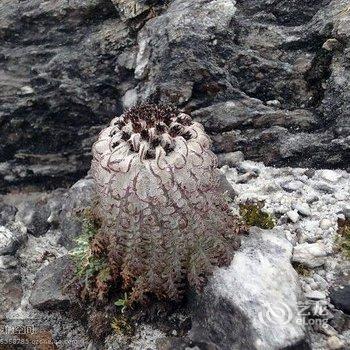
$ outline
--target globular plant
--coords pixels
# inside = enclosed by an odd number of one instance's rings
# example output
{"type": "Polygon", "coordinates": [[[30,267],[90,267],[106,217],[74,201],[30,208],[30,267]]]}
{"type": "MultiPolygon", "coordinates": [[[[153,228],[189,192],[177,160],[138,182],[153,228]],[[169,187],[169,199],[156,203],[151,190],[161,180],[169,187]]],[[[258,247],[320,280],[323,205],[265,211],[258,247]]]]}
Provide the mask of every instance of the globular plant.
{"type": "Polygon", "coordinates": [[[129,294],[129,303],[146,301],[148,296],[152,295],[160,299],[179,300],[189,286],[200,291],[215,267],[228,265],[231,261],[235,250],[239,245],[239,233],[247,231],[245,227],[238,218],[232,214],[220,186],[220,174],[218,169],[216,156],[210,150],[211,142],[200,123],[193,121],[189,115],[178,112],[175,108],[151,104],[144,104],[131,108],[119,117],[114,118],[108,127],[101,132],[97,141],[93,146],[92,174],[95,181],[98,198],[96,213],[101,220],[101,225],[97,233],[91,240],[91,251],[94,256],[106,259],[114,285],[118,285],[129,294]]]}

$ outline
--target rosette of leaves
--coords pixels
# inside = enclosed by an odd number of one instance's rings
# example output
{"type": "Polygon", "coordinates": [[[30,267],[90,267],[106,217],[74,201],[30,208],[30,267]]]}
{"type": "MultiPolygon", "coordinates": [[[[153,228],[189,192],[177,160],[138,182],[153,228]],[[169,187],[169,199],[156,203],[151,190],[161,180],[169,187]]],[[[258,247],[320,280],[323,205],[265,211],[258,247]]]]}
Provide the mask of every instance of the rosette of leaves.
{"type": "Polygon", "coordinates": [[[95,181],[98,198],[97,213],[101,221],[101,227],[91,242],[92,253],[106,260],[111,272],[110,284],[118,284],[123,290],[128,292],[130,302],[145,302],[150,294],[160,299],[179,300],[188,287],[192,287],[200,291],[215,267],[226,266],[231,262],[235,250],[239,245],[239,233],[247,230],[239,219],[232,214],[220,186],[220,175],[217,166],[217,159],[210,149],[211,143],[201,124],[192,120],[190,116],[168,106],[144,104],[132,108],[119,117],[114,118],[108,127],[102,131],[93,147],[92,175],[95,181]]]}

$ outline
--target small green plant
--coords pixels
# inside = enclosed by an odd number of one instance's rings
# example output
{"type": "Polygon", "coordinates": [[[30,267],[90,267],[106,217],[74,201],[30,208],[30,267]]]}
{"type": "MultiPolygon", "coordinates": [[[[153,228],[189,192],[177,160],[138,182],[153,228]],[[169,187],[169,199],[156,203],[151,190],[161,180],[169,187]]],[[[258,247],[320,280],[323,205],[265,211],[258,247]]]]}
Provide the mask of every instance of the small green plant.
{"type": "Polygon", "coordinates": [[[75,263],[76,271],[75,270],[76,276],[83,288],[82,294],[94,294],[101,298],[108,290],[108,282],[111,277],[111,272],[109,267],[108,267],[106,258],[97,256],[93,251],[91,243],[97,234],[99,229],[100,224],[99,221],[93,213],[91,208],[86,208],[82,213],[82,233],[75,239],[76,247],[69,253],[75,263]]]}
{"type": "Polygon", "coordinates": [[[255,203],[247,202],[239,205],[240,213],[244,220],[247,225],[252,226],[256,226],[263,229],[272,229],[275,225],[275,221],[272,215],[262,211],[262,209],[264,206],[264,202],[260,202],[255,203]]]}
{"type": "Polygon", "coordinates": [[[336,243],[340,250],[346,257],[350,259],[350,220],[348,219],[342,220],[344,219],[338,219],[338,229],[337,234],[338,232],[338,238],[336,239],[336,243]]]}
{"type": "Polygon", "coordinates": [[[116,302],[115,300],[115,304],[116,306],[121,308],[121,312],[124,313],[128,305],[128,296],[126,292],[124,293],[124,297],[119,299],[116,302]]]}
{"type": "Polygon", "coordinates": [[[82,213],[82,232],[75,240],[76,246],[70,253],[73,259],[76,264],[76,272],[79,277],[85,276],[95,272],[100,262],[94,257],[91,251],[91,241],[96,234],[98,229],[97,224],[94,219],[90,208],[86,208],[82,213]]]}

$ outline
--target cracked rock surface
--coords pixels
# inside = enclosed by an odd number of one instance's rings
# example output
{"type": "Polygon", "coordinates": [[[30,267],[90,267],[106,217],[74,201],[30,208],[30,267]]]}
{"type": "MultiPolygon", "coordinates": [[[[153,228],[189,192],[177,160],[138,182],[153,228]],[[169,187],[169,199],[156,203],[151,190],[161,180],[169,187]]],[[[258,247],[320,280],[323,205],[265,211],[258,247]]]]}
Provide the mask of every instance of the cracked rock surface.
{"type": "Polygon", "coordinates": [[[259,160],[271,165],[288,165],[310,167],[349,168],[349,153],[350,53],[349,44],[350,13],[348,0],[295,1],[259,0],[131,0],[43,1],[35,0],[19,1],[3,0],[0,5],[0,138],[0,189],[3,193],[17,185],[50,189],[73,183],[88,171],[91,145],[101,127],[123,108],[148,99],[172,102],[202,121],[214,140],[214,151],[223,155],[234,151],[242,151],[248,159],[259,160]]]}

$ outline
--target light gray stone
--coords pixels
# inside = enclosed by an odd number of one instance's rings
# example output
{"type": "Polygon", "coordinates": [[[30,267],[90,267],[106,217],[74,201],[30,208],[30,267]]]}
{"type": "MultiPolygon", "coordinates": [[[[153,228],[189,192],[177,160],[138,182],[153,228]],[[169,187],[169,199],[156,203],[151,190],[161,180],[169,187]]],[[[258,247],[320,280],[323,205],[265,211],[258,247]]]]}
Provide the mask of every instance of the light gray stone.
{"type": "Polygon", "coordinates": [[[293,192],[301,189],[304,185],[302,181],[296,180],[298,181],[292,181],[286,182],[281,184],[281,186],[285,191],[289,192],[293,192]]]}
{"type": "Polygon", "coordinates": [[[293,210],[294,209],[300,214],[304,216],[310,216],[311,214],[310,206],[306,203],[296,203],[292,205],[293,210]]]}
{"type": "Polygon", "coordinates": [[[320,224],[319,225],[322,230],[326,230],[333,226],[333,225],[332,221],[326,218],[323,218],[320,222],[320,224]]]}
{"type": "Polygon", "coordinates": [[[338,172],[331,170],[324,170],[320,171],[320,177],[325,180],[330,182],[335,183],[342,177],[342,174],[338,172]]]}
{"type": "Polygon", "coordinates": [[[296,346],[303,346],[308,349],[306,331],[299,321],[298,308],[298,303],[301,293],[297,274],[290,263],[292,252],[292,245],[285,239],[281,230],[277,229],[270,231],[254,229],[249,236],[244,239],[229,268],[217,270],[196,307],[197,311],[193,321],[193,327],[190,333],[194,340],[207,341],[221,349],[279,349],[296,346]]]}
{"type": "Polygon", "coordinates": [[[243,161],[244,161],[244,155],[242,152],[238,151],[237,152],[233,152],[223,153],[218,155],[218,159],[219,167],[221,167],[225,165],[227,165],[230,167],[235,167],[243,161]]]}
{"type": "Polygon", "coordinates": [[[293,254],[293,261],[300,263],[308,267],[313,268],[321,266],[326,262],[327,252],[325,244],[321,242],[317,242],[315,243],[303,243],[298,245],[294,247],[293,254]]]}
{"type": "Polygon", "coordinates": [[[323,292],[315,290],[311,291],[313,292],[309,292],[305,294],[305,297],[309,299],[316,300],[322,300],[326,299],[326,294],[323,292]]]}
{"type": "Polygon", "coordinates": [[[124,20],[132,19],[138,16],[149,9],[149,6],[142,0],[112,0],[112,3],[116,6],[119,11],[121,18],[124,20]]]}
{"type": "Polygon", "coordinates": [[[5,227],[0,225],[0,255],[10,254],[14,254],[26,238],[26,230],[21,223],[17,223],[11,222],[5,227]]]}
{"type": "Polygon", "coordinates": [[[300,218],[297,211],[295,210],[291,210],[293,211],[288,211],[286,214],[289,219],[294,223],[296,223],[299,219],[300,218]]]}

